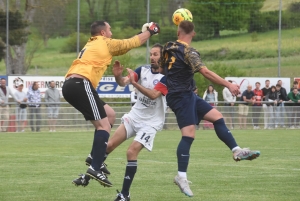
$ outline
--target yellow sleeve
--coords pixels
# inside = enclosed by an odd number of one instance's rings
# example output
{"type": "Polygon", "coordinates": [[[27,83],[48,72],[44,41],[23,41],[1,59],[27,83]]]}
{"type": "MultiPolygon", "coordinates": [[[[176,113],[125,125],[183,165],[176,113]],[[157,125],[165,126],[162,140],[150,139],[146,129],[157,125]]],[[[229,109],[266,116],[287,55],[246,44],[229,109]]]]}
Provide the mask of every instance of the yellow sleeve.
{"type": "Polygon", "coordinates": [[[108,49],[111,55],[114,56],[122,55],[129,51],[130,50],[141,45],[139,37],[137,35],[133,37],[132,38],[120,40],[116,39],[107,39],[106,41],[108,49]]]}

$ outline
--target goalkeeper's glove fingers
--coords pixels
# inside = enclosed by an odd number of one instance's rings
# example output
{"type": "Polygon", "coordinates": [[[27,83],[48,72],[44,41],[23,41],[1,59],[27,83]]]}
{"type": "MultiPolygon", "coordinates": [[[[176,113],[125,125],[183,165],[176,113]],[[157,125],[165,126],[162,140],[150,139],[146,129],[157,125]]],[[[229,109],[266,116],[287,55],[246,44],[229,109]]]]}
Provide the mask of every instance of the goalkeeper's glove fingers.
{"type": "Polygon", "coordinates": [[[160,28],[158,24],[154,22],[150,22],[149,25],[150,26],[146,29],[150,32],[151,36],[152,36],[152,35],[160,33],[160,28]]]}

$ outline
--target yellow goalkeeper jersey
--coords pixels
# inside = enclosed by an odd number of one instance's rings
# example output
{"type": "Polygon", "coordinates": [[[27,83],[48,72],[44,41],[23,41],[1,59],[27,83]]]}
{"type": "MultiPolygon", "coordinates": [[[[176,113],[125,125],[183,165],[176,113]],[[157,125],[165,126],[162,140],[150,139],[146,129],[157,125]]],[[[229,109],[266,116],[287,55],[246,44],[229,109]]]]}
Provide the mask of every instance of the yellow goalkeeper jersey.
{"type": "Polygon", "coordinates": [[[89,39],[87,43],[84,47],[80,52],[77,58],[73,62],[69,70],[65,76],[66,77],[72,74],[78,74],[85,77],[90,80],[94,88],[96,88],[104,73],[109,65],[111,64],[112,56],[116,56],[124,54],[133,48],[140,46],[141,44],[137,35],[129,39],[120,40],[108,38],[101,36],[94,36],[89,39]]]}

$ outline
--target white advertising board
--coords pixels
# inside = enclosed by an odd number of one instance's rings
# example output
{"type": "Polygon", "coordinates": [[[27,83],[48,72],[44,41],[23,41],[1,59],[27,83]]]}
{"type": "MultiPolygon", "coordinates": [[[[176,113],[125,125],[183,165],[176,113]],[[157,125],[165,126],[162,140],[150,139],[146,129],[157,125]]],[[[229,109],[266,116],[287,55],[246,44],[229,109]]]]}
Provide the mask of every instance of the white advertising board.
{"type": "Polygon", "coordinates": [[[276,77],[226,77],[225,80],[232,80],[232,81],[240,86],[240,89],[241,93],[246,90],[248,85],[252,85],[252,89],[255,89],[255,84],[256,82],[260,82],[261,86],[261,89],[264,88],[266,79],[267,80],[270,80],[270,86],[274,85],[275,87],[278,81],[278,80],[282,80],[282,87],[284,87],[289,94],[290,90],[290,78],[276,77]]]}

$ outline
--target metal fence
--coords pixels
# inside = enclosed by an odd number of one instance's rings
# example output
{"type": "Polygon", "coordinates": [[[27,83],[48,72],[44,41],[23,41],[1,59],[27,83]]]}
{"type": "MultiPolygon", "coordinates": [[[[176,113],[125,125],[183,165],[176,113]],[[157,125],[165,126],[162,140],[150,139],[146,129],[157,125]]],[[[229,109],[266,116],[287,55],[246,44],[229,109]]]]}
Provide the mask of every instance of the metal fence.
{"type": "MultiPolygon", "coordinates": [[[[262,106],[249,106],[247,115],[245,112],[241,112],[240,104],[236,102],[235,106],[226,106],[221,102],[217,105],[213,106],[222,113],[225,119],[228,128],[231,129],[300,129],[300,106],[285,104],[286,105],[275,106],[263,104],[262,106]],[[242,121],[244,117],[245,122],[242,121]]],[[[71,132],[93,130],[95,129],[89,121],[85,121],[81,113],[65,102],[61,102],[55,130],[61,132],[73,131],[71,132]]],[[[18,129],[18,123],[16,119],[16,110],[18,107],[15,103],[11,103],[9,109],[9,119],[4,121],[4,114],[0,113],[1,124],[7,121],[7,127],[5,128],[7,132],[21,132],[20,128],[18,129]]],[[[115,103],[107,103],[116,111],[116,121],[113,130],[122,122],[120,120],[122,116],[130,111],[131,107],[130,103],[128,101],[127,106],[116,106],[115,103]]],[[[164,130],[178,130],[176,118],[173,112],[169,109],[168,109],[164,126],[164,130]]],[[[49,132],[48,116],[47,107],[42,103],[40,116],[41,114],[40,123],[40,132],[49,132]]],[[[213,129],[213,124],[206,121],[201,121],[199,125],[195,125],[197,129],[202,129],[206,130],[213,129]]],[[[27,118],[24,132],[31,132],[30,117],[29,109],[27,106],[27,118]]],[[[37,120],[34,118],[34,125],[37,120]]]]}

